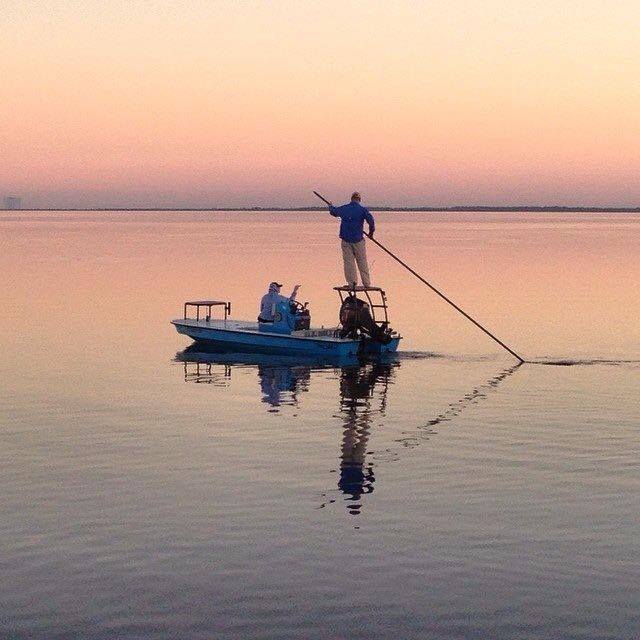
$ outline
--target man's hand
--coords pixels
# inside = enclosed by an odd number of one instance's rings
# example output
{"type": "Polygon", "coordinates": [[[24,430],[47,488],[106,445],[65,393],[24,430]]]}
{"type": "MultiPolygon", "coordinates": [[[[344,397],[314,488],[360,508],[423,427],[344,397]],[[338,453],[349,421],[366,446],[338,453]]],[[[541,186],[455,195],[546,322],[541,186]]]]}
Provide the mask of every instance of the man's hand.
{"type": "Polygon", "coordinates": [[[301,284],[296,284],[294,287],[294,291],[300,290],[299,289],[301,286],[301,284]]]}

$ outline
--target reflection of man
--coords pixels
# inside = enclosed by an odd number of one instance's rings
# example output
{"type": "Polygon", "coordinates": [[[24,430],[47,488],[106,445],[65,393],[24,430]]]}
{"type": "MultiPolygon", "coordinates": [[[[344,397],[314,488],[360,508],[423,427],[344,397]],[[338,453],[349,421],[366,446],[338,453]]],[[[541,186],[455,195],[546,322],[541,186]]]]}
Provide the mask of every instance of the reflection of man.
{"type": "MultiPolygon", "coordinates": [[[[352,503],[347,508],[352,515],[359,515],[361,506],[359,502],[362,495],[373,492],[375,479],[372,462],[366,462],[366,456],[372,416],[371,399],[376,384],[382,376],[384,386],[383,395],[386,391],[386,383],[391,371],[391,366],[378,364],[371,367],[343,367],[340,382],[341,409],[345,416],[338,487],[352,503]]],[[[386,399],[382,397],[382,408],[386,399]]]]}
{"type": "Polygon", "coordinates": [[[293,302],[301,285],[300,284],[296,284],[291,294],[288,298],[280,294],[282,284],[273,281],[269,285],[268,293],[263,296],[261,300],[260,310],[260,314],[258,318],[258,322],[273,322],[276,307],[279,302],[293,302]]]}
{"type": "Polygon", "coordinates": [[[357,192],[353,192],[350,203],[337,207],[330,205],[330,214],[341,219],[339,236],[341,241],[344,271],[347,285],[355,287],[358,281],[356,267],[356,263],[364,286],[369,287],[371,284],[367,259],[363,227],[365,220],[368,224],[369,236],[372,237],[376,226],[372,214],[361,203],[361,195],[357,192]]]}
{"type": "Polygon", "coordinates": [[[263,395],[262,401],[274,407],[280,406],[282,404],[297,404],[297,392],[301,390],[305,390],[310,378],[310,367],[306,366],[286,366],[258,365],[258,374],[261,390],[263,395]],[[291,400],[286,400],[282,398],[285,393],[291,393],[291,400]]]}
{"type": "Polygon", "coordinates": [[[344,430],[341,453],[340,474],[337,487],[354,503],[348,506],[349,512],[356,516],[360,511],[360,504],[357,504],[362,495],[373,492],[375,479],[372,462],[365,463],[365,456],[368,443],[369,431],[368,417],[354,415],[353,420],[344,430]]]}

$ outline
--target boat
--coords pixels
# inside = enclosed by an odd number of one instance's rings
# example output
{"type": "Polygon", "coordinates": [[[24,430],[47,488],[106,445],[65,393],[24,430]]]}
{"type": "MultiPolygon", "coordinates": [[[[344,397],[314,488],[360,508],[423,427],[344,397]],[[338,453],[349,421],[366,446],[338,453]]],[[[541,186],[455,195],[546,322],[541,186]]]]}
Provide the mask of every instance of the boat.
{"type": "Polygon", "coordinates": [[[231,319],[231,302],[219,300],[198,300],[185,302],[183,317],[171,321],[178,333],[188,336],[194,341],[220,350],[281,355],[300,355],[334,359],[367,356],[377,356],[396,352],[402,336],[390,327],[386,293],[381,287],[347,286],[333,287],[340,297],[340,324],[336,326],[313,328],[310,324],[310,314],[307,305],[294,301],[281,302],[276,307],[273,322],[239,320],[231,319]],[[213,309],[221,309],[222,318],[213,318],[213,309]]]}

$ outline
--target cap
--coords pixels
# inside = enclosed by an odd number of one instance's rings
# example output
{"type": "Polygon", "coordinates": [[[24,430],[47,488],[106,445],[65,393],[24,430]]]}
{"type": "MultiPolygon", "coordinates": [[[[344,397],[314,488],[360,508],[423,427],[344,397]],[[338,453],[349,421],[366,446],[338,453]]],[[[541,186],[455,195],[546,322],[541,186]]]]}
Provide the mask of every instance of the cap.
{"type": "Polygon", "coordinates": [[[274,281],[272,282],[271,282],[269,286],[281,287],[284,286],[280,283],[278,283],[274,281]]]}

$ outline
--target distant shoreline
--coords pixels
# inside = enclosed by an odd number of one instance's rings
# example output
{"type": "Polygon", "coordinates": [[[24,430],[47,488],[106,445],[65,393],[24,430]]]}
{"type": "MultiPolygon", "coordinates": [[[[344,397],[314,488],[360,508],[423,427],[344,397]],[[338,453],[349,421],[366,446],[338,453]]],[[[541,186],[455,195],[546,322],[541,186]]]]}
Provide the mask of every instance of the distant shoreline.
{"type": "MultiPolygon", "coordinates": [[[[367,207],[373,211],[406,212],[540,212],[550,212],[619,213],[640,213],[640,207],[604,207],[540,206],[468,206],[433,207],[411,207],[371,206],[367,207]]],[[[4,212],[10,211],[69,212],[205,212],[247,212],[251,213],[268,212],[311,212],[326,211],[327,207],[312,206],[314,207],[213,207],[194,208],[172,207],[96,207],[74,208],[65,207],[59,208],[26,208],[16,209],[0,208],[4,212]]]]}

